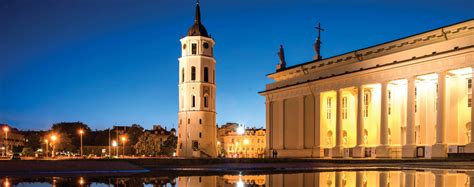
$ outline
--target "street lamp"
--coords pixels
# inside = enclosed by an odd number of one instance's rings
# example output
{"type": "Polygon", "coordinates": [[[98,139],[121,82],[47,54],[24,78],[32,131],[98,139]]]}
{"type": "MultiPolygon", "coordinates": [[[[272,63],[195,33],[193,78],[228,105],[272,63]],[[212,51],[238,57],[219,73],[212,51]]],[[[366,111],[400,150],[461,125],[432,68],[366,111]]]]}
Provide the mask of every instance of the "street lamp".
{"type": "Polygon", "coordinates": [[[79,130],[80,138],[80,154],[82,158],[83,156],[83,142],[82,138],[84,133],[83,129],[81,129],[79,130]]]}
{"type": "Polygon", "coordinates": [[[124,136],[121,137],[121,138],[123,149],[123,157],[125,157],[125,144],[127,140],[128,139],[124,136]]]}
{"type": "Polygon", "coordinates": [[[8,156],[8,152],[9,146],[7,140],[8,142],[8,134],[9,130],[10,130],[8,126],[4,126],[3,128],[4,134],[5,132],[5,137],[4,142],[6,149],[5,151],[7,156],[8,156]]]}
{"type": "Polygon", "coordinates": [[[56,135],[52,135],[51,138],[53,151],[52,149],[52,156],[54,159],[55,155],[55,143],[57,139],[57,136],[56,135]]]}
{"type": "Polygon", "coordinates": [[[118,144],[116,140],[114,140],[112,141],[112,145],[114,148],[115,153],[116,151],[116,155],[118,158],[118,152],[117,148],[118,144]]]}
{"type": "Polygon", "coordinates": [[[45,139],[46,149],[46,157],[50,156],[49,155],[49,149],[48,151],[49,147],[49,140],[47,139],[45,139]]]}

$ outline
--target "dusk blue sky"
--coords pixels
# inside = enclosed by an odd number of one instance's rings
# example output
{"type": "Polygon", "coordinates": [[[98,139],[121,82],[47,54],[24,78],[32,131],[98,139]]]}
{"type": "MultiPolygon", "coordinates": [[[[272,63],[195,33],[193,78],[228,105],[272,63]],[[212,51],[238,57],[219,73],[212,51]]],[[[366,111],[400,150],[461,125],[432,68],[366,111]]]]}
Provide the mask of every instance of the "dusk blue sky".
{"type": "MultiPolygon", "coordinates": [[[[178,105],[178,58],[180,54],[180,39],[186,34],[194,19],[195,2],[191,0],[0,0],[0,123],[6,123],[22,129],[47,129],[54,123],[65,121],[82,121],[94,129],[102,129],[115,125],[139,124],[150,129],[154,123],[176,128],[178,105]]],[[[322,35],[322,56],[327,57],[351,51],[473,18],[474,0],[379,1],[375,0],[342,1],[322,0],[318,1],[286,0],[201,0],[202,22],[216,42],[215,50],[217,82],[217,123],[236,122],[250,126],[265,127],[265,99],[256,93],[265,89],[265,84],[271,82],[265,75],[273,72],[278,61],[277,52],[280,44],[284,45],[288,66],[310,61],[314,54],[312,45],[316,37],[315,26],[319,21],[326,30],[322,35]]]]}

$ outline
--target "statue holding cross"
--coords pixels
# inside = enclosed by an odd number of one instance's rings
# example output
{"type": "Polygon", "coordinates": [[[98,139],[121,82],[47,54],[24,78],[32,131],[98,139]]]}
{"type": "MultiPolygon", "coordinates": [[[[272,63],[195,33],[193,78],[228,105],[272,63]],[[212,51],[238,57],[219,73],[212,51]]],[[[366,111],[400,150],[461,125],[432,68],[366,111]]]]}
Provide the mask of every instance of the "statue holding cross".
{"type": "Polygon", "coordinates": [[[314,60],[318,60],[317,61],[322,59],[321,52],[320,53],[321,45],[320,35],[321,31],[325,31],[324,30],[321,26],[319,22],[317,27],[315,27],[318,32],[318,36],[316,41],[313,46],[316,53],[315,57],[314,55],[314,60]]]}

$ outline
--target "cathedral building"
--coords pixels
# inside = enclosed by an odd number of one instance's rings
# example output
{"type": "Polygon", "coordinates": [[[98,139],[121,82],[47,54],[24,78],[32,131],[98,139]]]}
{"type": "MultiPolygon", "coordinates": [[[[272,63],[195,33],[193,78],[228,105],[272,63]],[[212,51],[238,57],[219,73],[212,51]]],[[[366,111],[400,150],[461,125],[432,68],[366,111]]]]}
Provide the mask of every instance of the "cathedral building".
{"type": "Polygon", "coordinates": [[[471,123],[474,118],[472,93],[473,89],[472,82],[474,63],[474,19],[466,21],[350,52],[328,58],[321,58],[319,50],[321,43],[319,37],[315,45],[316,55],[312,61],[288,67],[285,61],[282,46],[279,53],[280,61],[277,71],[266,76],[274,81],[266,85],[266,89],[260,93],[266,100],[267,153],[277,152],[279,157],[300,157],[361,158],[365,157],[380,158],[445,158],[448,154],[467,153],[474,153],[474,134],[471,123]]]}
{"type": "Polygon", "coordinates": [[[180,40],[181,44],[182,54],[179,60],[179,101],[178,124],[178,139],[177,156],[184,157],[217,157],[216,136],[216,121],[215,100],[216,96],[215,73],[215,67],[216,61],[213,55],[213,50],[215,43],[213,39],[208,33],[201,21],[199,3],[197,3],[196,8],[194,24],[189,29],[186,37],[180,40]]]}

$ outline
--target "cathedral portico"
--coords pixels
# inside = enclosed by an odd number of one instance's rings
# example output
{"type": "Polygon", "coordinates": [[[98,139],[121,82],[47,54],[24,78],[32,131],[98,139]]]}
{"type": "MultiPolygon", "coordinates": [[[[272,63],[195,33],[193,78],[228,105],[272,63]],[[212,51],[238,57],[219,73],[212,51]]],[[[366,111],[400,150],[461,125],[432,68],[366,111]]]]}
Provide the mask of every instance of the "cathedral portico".
{"type": "MultiPolygon", "coordinates": [[[[296,128],[313,130],[315,137],[310,137],[312,133],[302,133],[296,129],[280,131],[282,137],[303,136],[295,142],[305,142],[309,139],[313,138],[312,154],[297,154],[315,157],[340,157],[413,158],[417,157],[432,158],[444,158],[449,153],[474,152],[473,132],[471,131],[472,111],[472,68],[474,64],[474,47],[472,43],[474,39],[474,29],[464,29],[463,32],[452,33],[449,40],[436,40],[428,44],[420,44],[393,52],[383,47],[395,46],[404,41],[395,41],[370,48],[383,54],[367,53],[365,58],[358,58],[361,52],[346,54],[326,59],[315,60],[309,63],[287,68],[270,75],[276,82],[268,85],[266,91],[260,93],[267,97],[267,104],[283,108],[267,107],[267,128],[272,129],[286,129],[290,123],[296,128]],[[279,111],[295,111],[281,116],[279,111]],[[293,120],[294,116],[299,116],[297,120],[293,120]],[[382,52],[376,48],[383,48],[382,52]],[[308,100],[307,96],[314,99],[308,100]]],[[[302,146],[299,144],[291,149],[280,147],[289,156],[307,149],[306,145],[302,146]]],[[[438,29],[402,40],[406,41],[427,36],[431,33],[436,35],[438,29]]],[[[269,147],[278,146],[278,133],[269,133],[273,142],[269,147]]],[[[447,28],[466,28],[462,25],[474,25],[474,21],[470,20],[447,28]]],[[[286,137],[283,141],[291,140],[286,137]]]]}

